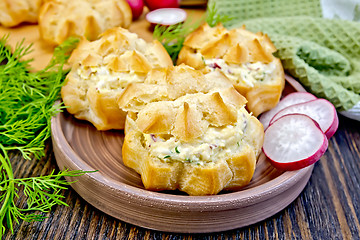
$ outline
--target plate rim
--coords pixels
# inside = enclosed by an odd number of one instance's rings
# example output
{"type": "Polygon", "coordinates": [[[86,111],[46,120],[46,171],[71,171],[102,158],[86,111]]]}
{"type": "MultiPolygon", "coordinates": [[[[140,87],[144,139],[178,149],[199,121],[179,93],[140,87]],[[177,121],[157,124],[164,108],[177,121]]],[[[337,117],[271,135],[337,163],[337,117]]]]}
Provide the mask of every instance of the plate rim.
{"type": "MultiPolygon", "coordinates": [[[[273,194],[278,193],[278,189],[285,191],[294,184],[287,184],[291,180],[296,182],[313,169],[313,165],[296,171],[285,171],[275,178],[263,184],[247,189],[215,195],[199,196],[178,195],[152,191],[129,185],[108,177],[101,172],[87,173],[85,175],[95,181],[119,191],[124,194],[130,196],[134,195],[145,205],[153,206],[158,204],[163,206],[165,205],[170,208],[174,208],[187,211],[196,210],[203,210],[215,205],[219,211],[246,206],[252,202],[263,201],[272,197],[273,194]],[[264,191],[257,191],[257,189],[266,187],[264,191]]],[[[77,161],[72,161],[77,168],[77,170],[94,171],[97,170],[93,168],[76,153],[67,140],[62,129],[60,121],[60,115],[65,113],[59,113],[51,119],[51,125],[52,137],[54,144],[61,142],[63,144],[65,143],[66,148],[61,150],[68,160],[74,159],[77,161]],[[61,127],[56,130],[56,125],[61,127]]]]}
{"type": "MultiPolygon", "coordinates": [[[[204,233],[224,231],[251,225],[270,217],[284,209],[298,197],[306,186],[312,174],[314,164],[305,168],[294,171],[284,171],[274,178],[259,185],[222,194],[203,196],[176,195],[166,192],[156,192],[130,185],[112,178],[100,172],[87,173],[81,176],[66,178],[67,181],[72,182],[71,186],[85,201],[106,214],[125,222],[149,229],[166,232],[185,233],[204,233]],[[88,185],[99,187],[99,194],[105,194],[100,196],[96,194],[94,189],[88,185]],[[189,218],[192,223],[188,224],[189,218]]],[[[95,169],[79,156],[66,137],[62,124],[62,118],[66,120],[65,112],[61,112],[51,118],[51,135],[55,157],[58,167],[68,168],[70,170],[77,170],[94,171],[95,169]]],[[[288,85],[299,92],[307,91],[297,81],[286,74],[285,78],[288,85]]],[[[265,154],[261,153],[260,158],[266,158],[265,154]]]]}

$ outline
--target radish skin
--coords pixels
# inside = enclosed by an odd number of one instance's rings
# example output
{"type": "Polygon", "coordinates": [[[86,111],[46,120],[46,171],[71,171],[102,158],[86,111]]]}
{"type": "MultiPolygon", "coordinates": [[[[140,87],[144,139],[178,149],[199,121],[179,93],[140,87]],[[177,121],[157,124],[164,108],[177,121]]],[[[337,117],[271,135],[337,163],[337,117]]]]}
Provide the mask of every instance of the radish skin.
{"type": "Polygon", "coordinates": [[[286,171],[289,170],[297,170],[311,165],[318,161],[328,148],[328,140],[326,136],[319,127],[318,123],[306,115],[302,114],[289,114],[281,117],[275,121],[266,129],[264,138],[263,151],[275,168],[286,171]]]}
{"type": "Polygon", "coordinates": [[[328,100],[324,99],[317,99],[314,100],[289,106],[285,108],[280,111],[274,116],[270,122],[270,125],[279,118],[283,116],[288,114],[299,113],[304,114],[310,117],[314,120],[319,124],[322,131],[324,132],[328,139],[333,136],[337,129],[339,123],[337,113],[335,107],[328,100]]]}
{"type": "Polygon", "coordinates": [[[150,11],[161,8],[178,8],[179,6],[179,0],[144,0],[146,5],[150,10],[150,11]]]}
{"type": "Polygon", "coordinates": [[[132,11],[133,20],[135,20],[139,18],[142,15],[144,7],[145,6],[143,0],[126,0],[130,7],[132,11]]]}
{"type": "Polygon", "coordinates": [[[289,94],[280,100],[278,104],[272,109],[262,114],[259,119],[262,124],[263,124],[265,130],[268,127],[271,120],[278,112],[287,107],[296,104],[306,102],[317,99],[317,97],[310,93],[306,92],[294,92],[289,94]]]}

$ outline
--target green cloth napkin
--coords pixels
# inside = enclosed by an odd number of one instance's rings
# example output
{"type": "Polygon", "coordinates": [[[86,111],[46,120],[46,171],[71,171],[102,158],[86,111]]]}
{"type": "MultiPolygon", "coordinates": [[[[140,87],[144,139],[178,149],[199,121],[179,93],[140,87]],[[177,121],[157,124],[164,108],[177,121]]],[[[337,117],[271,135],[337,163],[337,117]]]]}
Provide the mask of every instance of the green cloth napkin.
{"type": "Polygon", "coordinates": [[[255,32],[260,31],[268,34],[278,50],[277,55],[282,61],[285,70],[301,82],[306,89],[319,97],[328,99],[340,111],[355,111],[355,117],[349,117],[360,120],[360,23],[356,22],[338,19],[328,19],[322,18],[322,10],[320,0],[274,0],[270,1],[256,0],[252,1],[242,0],[210,0],[209,4],[215,3],[220,14],[226,14],[233,19],[223,25],[228,28],[233,28],[245,25],[248,30],[255,32]]]}

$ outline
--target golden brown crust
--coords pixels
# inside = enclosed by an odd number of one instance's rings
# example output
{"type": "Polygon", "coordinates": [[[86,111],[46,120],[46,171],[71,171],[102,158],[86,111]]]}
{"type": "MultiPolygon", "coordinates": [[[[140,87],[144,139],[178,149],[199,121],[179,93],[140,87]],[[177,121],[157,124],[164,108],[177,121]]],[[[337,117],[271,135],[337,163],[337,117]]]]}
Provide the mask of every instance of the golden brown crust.
{"type": "MultiPolygon", "coordinates": [[[[242,152],[227,159],[227,163],[232,173],[233,173],[231,181],[225,186],[224,190],[234,191],[239,189],[243,187],[245,183],[249,182],[249,179],[251,179],[254,173],[256,164],[257,154],[251,146],[244,146],[242,152]]],[[[261,143],[261,139],[260,142],[257,138],[257,141],[261,143]]],[[[259,149],[258,147],[254,149],[259,149]]]]}
{"type": "Polygon", "coordinates": [[[201,136],[205,132],[208,125],[207,121],[202,121],[203,115],[199,110],[194,107],[190,107],[188,102],[184,102],[182,106],[179,110],[177,114],[174,112],[176,115],[175,121],[173,121],[171,126],[167,128],[167,133],[171,133],[179,139],[185,141],[190,141],[201,136]]]}
{"type": "Polygon", "coordinates": [[[185,65],[158,69],[152,69],[143,83],[135,83],[128,85],[119,99],[119,106],[128,112],[125,125],[125,138],[122,151],[124,164],[140,174],[145,188],[157,191],[178,189],[192,195],[205,195],[216,194],[222,190],[236,190],[248,184],[251,179],[255,169],[256,161],[261,149],[264,134],[262,124],[245,110],[246,99],[236,91],[229,80],[219,71],[215,71],[205,74],[185,65]]]}
{"type": "Polygon", "coordinates": [[[43,0],[0,0],[0,24],[6,27],[13,27],[18,25],[24,22],[33,23],[37,23],[38,19],[39,10],[42,4],[43,4],[43,0]]]}
{"type": "Polygon", "coordinates": [[[45,2],[42,6],[39,15],[40,34],[44,40],[52,44],[58,45],[71,36],[80,37],[84,37],[90,40],[95,40],[103,32],[108,29],[116,27],[122,27],[127,28],[131,24],[132,18],[131,10],[128,4],[125,0],[93,0],[89,1],[81,0],[45,0],[45,2]]]}
{"type": "Polygon", "coordinates": [[[230,167],[226,161],[218,161],[213,164],[204,166],[194,166],[187,164],[184,165],[184,170],[180,172],[182,177],[180,180],[179,189],[191,195],[213,195],[218,193],[226,187],[228,183],[232,180],[233,174],[230,167]]]}
{"type": "Polygon", "coordinates": [[[177,64],[186,64],[204,72],[208,72],[214,69],[221,69],[229,78],[238,91],[247,98],[248,102],[247,108],[256,116],[274,107],[279,101],[285,83],[284,76],[284,72],[280,60],[274,57],[272,53],[277,50],[267,35],[259,32],[255,34],[246,30],[245,27],[227,30],[220,24],[212,28],[205,23],[187,37],[184,42],[184,46],[180,52],[177,64]],[[268,80],[264,81],[254,80],[249,83],[249,80],[244,80],[245,76],[234,73],[247,64],[255,64],[260,63],[268,66],[273,65],[274,70],[268,80]],[[216,64],[210,63],[215,66],[209,66],[209,61],[215,62],[219,60],[223,61],[229,69],[223,69],[216,64]]]}
{"type": "Polygon", "coordinates": [[[123,110],[136,112],[143,108],[147,103],[169,100],[173,100],[190,93],[196,93],[201,92],[206,93],[214,89],[229,88],[233,85],[220,71],[216,71],[206,74],[196,70],[186,65],[183,64],[178,66],[172,66],[167,68],[151,69],[143,83],[135,83],[128,86],[118,100],[119,105],[123,110]]]}
{"type": "Polygon", "coordinates": [[[209,41],[214,40],[220,39],[226,30],[220,23],[216,27],[212,28],[207,24],[202,24],[198,29],[187,36],[184,42],[184,46],[190,46],[196,49],[201,49],[208,44],[209,41]]]}
{"type": "Polygon", "coordinates": [[[74,114],[77,118],[90,121],[98,130],[119,129],[123,129],[125,120],[126,112],[120,109],[118,105],[118,100],[122,94],[127,85],[134,82],[143,82],[148,72],[153,68],[159,66],[165,67],[172,66],[172,61],[164,48],[154,47],[154,43],[147,43],[136,35],[123,28],[117,28],[106,31],[99,40],[91,42],[83,38],[76,49],[73,52],[69,60],[72,68],[66,79],[66,83],[62,88],[61,95],[69,113],[74,114]]]}
{"type": "Polygon", "coordinates": [[[204,56],[206,59],[211,58],[221,58],[225,55],[232,44],[230,36],[228,33],[224,33],[221,37],[209,42],[202,47],[199,51],[203,57],[204,56]]]}
{"type": "MultiPolygon", "coordinates": [[[[283,91],[285,82],[279,80],[277,84],[269,84],[265,86],[256,87],[249,89],[245,92],[239,91],[241,93],[245,96],[248,101],[247,107],[255,116],[259,116],[262,113],[271,109],[276,106],[280,99],[282,91],[283,91]]],[[[282,68],[277,68],[277,73],[278,79],[285,78],[284,73],[282,68]]],[[[235,85],[235,88],[239,89],[242,87],[239,85],[235,85]]],[[[275,61],[279,61],[279,67],[280,65],[280,59],[275,61]]]]}
{"type": "MultiPolygon", "coordinates": [[[[142,183],[146,189],[153,190],[157,191],[166,189],[170,190],[174,190],[178,188],[178,178],[179,178],[177,169],[179,169],[183,166],[180,162],[176,162],[167,165],[163,164],[155,158],[148,158],[148,151],[142,147],[140,139],[142,138],[141,132],[136,131],[132,131],[132,127],[125,136],[126,140],[123,145],[122,151],[127,154],[123,154],[123,161],[125,165],[133,169],[137,172],[141,174],[142,183]]],[[[131,125],[128,122],[127,125],[131,125]]]]}
{"type": "Polygon", "coordinates": [[[145,107],[139,112],[138,117],[136,122],[138,127],[142,132],[147,133],[166,134],[173,125],[175,118],[175,114],[174,109],[170,103],[171,102],[156,102],[152,104],[151,108],[145,107]],[[157,114],[153,114],[154,110],[157,114]]]}
{"type": "MultiPolygon", "coordinates": [[[[261,123],[244,109],[245,99],[236,91],[232,87],[205,93],[188,94],[173,101],[165,101],[149,103],[137,113],[128,113],[126,120],[126,133],[122,151],[124,164],[132,168],[140,174],[145,188],[158,191],[178,189],[192,195],[205,195],[216,194],[222,190],[236,190],[248,184],[251,179],[255,169],[256,159],[260,152],[263,140],[263,128],[261,123]],[[173,155],[187,150],[180,147],[195,144],[201,144],[207,138],[211,138],[210,132],[220,132],[227,128],[235,128],[234,132],[239,138],[237,143],[233,141],[211,157],[208,161],[194,163],[185,159],[179,160],[171,160],[173,156],[157,156],[155,148],[156,140],[150,145],[145,139],[150,137],[164,136],[164,140],[157,141],[172,141],[167,139],[175,138],[179,148],[175,148],[173,155]],[[233,126],[243,126],[238,129],[233,126]]],[[[223,136],[219,134],[217,138],[226,140],[229,136],[223,136]]],[[[216,147],[217,142],[212,142],[209,148],[216,147]]],[[[196,153],[189,153],[195,156],[196,153]]]]}

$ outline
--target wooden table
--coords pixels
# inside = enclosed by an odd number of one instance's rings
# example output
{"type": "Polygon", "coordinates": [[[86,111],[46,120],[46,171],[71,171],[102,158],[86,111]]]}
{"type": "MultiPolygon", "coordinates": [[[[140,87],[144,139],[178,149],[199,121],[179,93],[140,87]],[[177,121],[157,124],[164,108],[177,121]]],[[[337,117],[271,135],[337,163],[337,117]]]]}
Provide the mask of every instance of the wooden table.
{"type": "MultiPolygon", "coordinates": [[[[21,221],[15,225],[14,232],[6,231],[4,239],[320,239],[360,239],[360,122],[352,120],[339,116],[340,122],[338,132],[329,140],[329,148],[320,161],[316,163],[311,177],[304,190],[296,200],[282,211],[268,219],[247,227],[224,232],[204,234],[179,234],[155,231],[142,228],[123,222],[101,212],[86,202],[71,188],[63,191],[64,200],[70,207],[56,206],[48,213],[43,215],[47,218],[42,222],[27,223],[21,221]]],[[[27,43],[34,43],[34,52],[29,56],[35,59],[33,66],[36,71],[46,65],[52,53],[52,48],[40,40],[37,25],[25,25],[19,28],[10,29],[0,28],[0,35],[11,32],[10,41],[13,45],[25,37],[27,43]]],[[[50,139],[47,143],[46,157],[40,160],[26,161],[17,154],[13,154],[11,158],[15,176],[20,178],[48,174],[57,167],[50,139]]],[[[141,18],[131,26],[130,30],[138,33],[142,37],[147,40],[151,39],[151,34],[148,30],[148,24],[141,18]]],[[[25,197],[21,195],[18,202],[21,207],[25,204],[25,197]]],[[[202,14],[202,10],[192,11],[196,15],[202,14]]]]}

